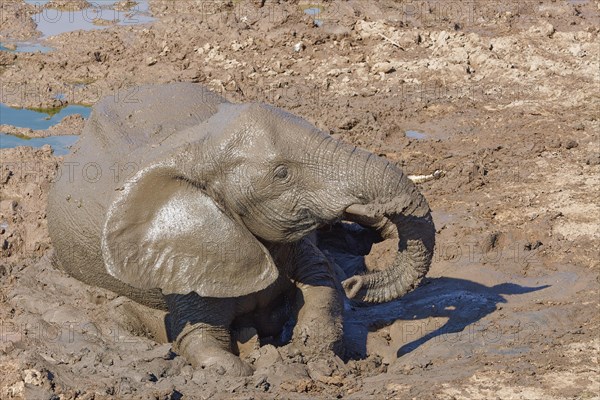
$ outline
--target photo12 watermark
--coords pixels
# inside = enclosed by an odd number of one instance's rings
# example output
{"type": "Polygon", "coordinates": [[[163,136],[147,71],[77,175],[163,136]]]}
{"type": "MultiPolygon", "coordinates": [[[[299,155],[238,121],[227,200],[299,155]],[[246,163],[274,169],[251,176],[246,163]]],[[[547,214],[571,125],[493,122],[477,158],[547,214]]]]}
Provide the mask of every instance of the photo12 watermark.
{"type": "Polygon", "coordinates": [[[54,343],[67,345],[73,343],[82,341],[96,343],[99,341],[118,343],[132,343],[140,340],[116,323],[108,325],[101,324],[97,322],[87,321],[70,321],[62,323],[49,323],[45,321],[41,321],[37,323],[30,323],[26,322],[18,323],[11,321],[0,320],[0,342],[11,342],[15,343],[26,340],[36,340],[48,343],[54,343]]]}

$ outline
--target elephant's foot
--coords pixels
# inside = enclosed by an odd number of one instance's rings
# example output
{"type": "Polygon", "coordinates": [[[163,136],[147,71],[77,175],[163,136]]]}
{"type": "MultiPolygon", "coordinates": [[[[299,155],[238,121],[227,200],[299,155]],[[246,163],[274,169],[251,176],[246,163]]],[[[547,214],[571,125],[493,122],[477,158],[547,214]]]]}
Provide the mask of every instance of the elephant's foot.
{"type": "Polygon", "coordinates": [[[225,374],[233,376],[251,376],[254,372],[253,367],[229,351],[230,345],[229,335],[220,334],[219,332],[209,332],[205,329],[200,328],[196,328],[189,332],[183,332],[174,343],[173,350],[184,357],[195,368],[205,369],[221,375],[225,374]]]}
{"type": "Polygon", "coordinates": [[[341,330],[335,329],[333,322],[331,326],[325,327],[320,324],[317,326],[306,326],[296,327],[292,340],[288,347],[291,354],[296,353],[302,354],[306,359],[319,358],[328,355],[328,356],[337,355],[341,357],[344,355],[344,349],[341,330]]]}
{"type": "Polygon", "coordinates": [[[164,296],[171,316],[170,335],[173,339],[173,351],[182,356],[196,368],[203,368],[217,373],[241,376],[251,375],[253,371],[252,367],[233,354],[231,335],[229,329],[234,319],[235,299],[227,298],[203,298],[193,292],[186,295],[173,294],[164,296]]]}
{"type": "Polygon", "coordinates": [[[314,355],[318,356],[327,353],[343,356],[343,332],[341,296],[336,289],[328,287],[317,287],[305,285],[299,285],[301,292],[299,301],[302,305],[298,314],[298,321],[294,330],[292,340],[292,347],[297,349],[307,356],[314,355]]]}

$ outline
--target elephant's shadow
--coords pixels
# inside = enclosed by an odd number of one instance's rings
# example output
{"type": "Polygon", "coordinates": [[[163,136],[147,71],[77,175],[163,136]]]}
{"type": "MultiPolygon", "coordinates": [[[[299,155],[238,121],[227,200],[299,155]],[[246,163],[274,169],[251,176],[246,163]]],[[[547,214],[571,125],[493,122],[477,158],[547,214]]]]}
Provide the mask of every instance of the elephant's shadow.
{"type": "MultiPolygon", "coordinates": [[[[549,286],[527,287],[512,283],[504,283],[489,287],[479,283],[464,279],[445,277],[425,278],[417,289],[398,300],[382,304],[370,305],[347,301],[344,316],[344,333],[348,358],[363,358],[367,356],[367,336],[370,330],[381,328],[391,324],[398,320],[415,321],[405,325],[404,337],[409,336],[413,340],[400,346],[396,352],[398,357],[411,352],[430,340],[442,335],[461,332],[468,326],[476,322],[497,309],[497,305],[508,302],[503,295],[523,294],[543,289],[549,286]],[[448,319],[432,329],[423,325],[432,318],[448,319]]],[[[340,223],[318,233],[318,246],[341,270],[346,277],[365,271],[365,256],[377,240],[370,236],[370,231],[354,224],[340,223]]]]}

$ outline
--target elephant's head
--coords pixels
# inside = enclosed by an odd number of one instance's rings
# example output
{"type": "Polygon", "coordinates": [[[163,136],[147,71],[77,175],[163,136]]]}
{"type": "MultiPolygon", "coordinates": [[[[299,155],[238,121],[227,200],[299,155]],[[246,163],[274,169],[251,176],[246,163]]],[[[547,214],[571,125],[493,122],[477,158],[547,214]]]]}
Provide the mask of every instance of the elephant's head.
{"type": "Polygon", "coordinates": [[[385,159],[334,139],[303,120],[279,109],[261,104],[237,105],[221,102],[211,117],[179,134],[187,140],[153,160],[122,188],[109,208],[102,239],[103,253],[109,272],[121,280],[140,288],[160,287],[164,293],[186,293],[194,291],[203,296],[218,297],[238,296],[260,290],[274,282],[278,274],[265,244],[297,241],[320,226],[344,219],[376,229],[383,238],[396,238],[399,244],[396,260],[387,270],[349,278],[343,284],[348,296],[370,302],[388,301],[399,297],[414,287],[427,272],[433,253],[435,230],[426,200],[402,171],[385,159]]]}

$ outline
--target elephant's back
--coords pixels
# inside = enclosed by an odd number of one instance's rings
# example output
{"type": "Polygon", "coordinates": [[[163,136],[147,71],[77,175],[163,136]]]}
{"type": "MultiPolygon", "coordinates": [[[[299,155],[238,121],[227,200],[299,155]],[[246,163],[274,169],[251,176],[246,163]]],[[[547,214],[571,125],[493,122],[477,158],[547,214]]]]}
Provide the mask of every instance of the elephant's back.
{"type": "Polygon", "coordinates": [[[178,140],[177,134],[206,120],[216,112],[217,105],[226,101],[199,85],[185,84],[171,84],[169,85],[145,86],[119,95],[105,98],[95,106],[79,140],[65,158],[49,194],[47,215],[49,233],[56,252],[59,266],[72,276],[88,284],[103,287],[147,305],[162,309],[162,296],[159,291],[141,291],[119,281],[107,274],[101,252],[100,239],[107,211],[115,195],[131,177],[154,160],[184,144],[186,139],[178,140]]]}
{"type": "Polygon", "coordinates": [[[187,128],[199,125],[216,113],[218,105],[227,102],[224,98],[211,92],[203,86],[187,83],[143,86],[123,91],[116,91],[117,95],[105,97],[94,108],[94,112],[88,123],[88,133],[92,132],[95,139],[92,144],[84,140],[80,144],[84,146],[90,144],[99,145],[125,158],[141,148],[150,151],[154,149],[164,150],[164,146],[176,146],[182,143],[171,140],[187,128]]]}

